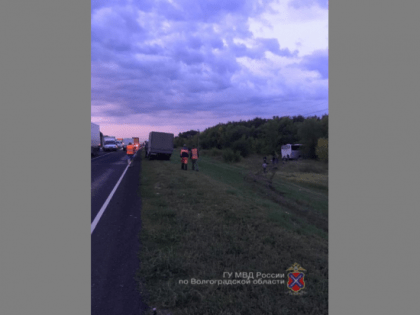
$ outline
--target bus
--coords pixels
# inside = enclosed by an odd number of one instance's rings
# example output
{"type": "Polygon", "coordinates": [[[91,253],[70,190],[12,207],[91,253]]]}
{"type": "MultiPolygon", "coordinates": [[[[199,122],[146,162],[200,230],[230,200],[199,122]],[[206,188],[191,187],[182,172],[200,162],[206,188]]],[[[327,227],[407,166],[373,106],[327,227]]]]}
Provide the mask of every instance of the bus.
{"type": "Polygon", "coordinates": [[[281,152],[282,158],[283,160],[298,159],[302,157],[301,148],[302,150],[302,144],[286,144],[281,147],[281,152]]]}

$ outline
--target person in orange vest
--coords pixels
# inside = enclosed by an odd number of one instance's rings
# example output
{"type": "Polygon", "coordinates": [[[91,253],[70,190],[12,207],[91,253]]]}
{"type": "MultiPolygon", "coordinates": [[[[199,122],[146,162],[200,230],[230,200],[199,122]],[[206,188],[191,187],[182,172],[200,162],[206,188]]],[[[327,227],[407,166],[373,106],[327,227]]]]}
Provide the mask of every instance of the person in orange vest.
{"type": "Polygon", "coordinates": [[[132,162],[135,151],[134,145],[130,142],[127,146],[126,149],[127,155],[127,159],[128,163],[130,166],[131,167],[132,162]]]}
{"type": "Polygon", "coordinates": [[[181,150],[180,155],[182,164],[181,165],[181,169],[183,170],[187,170],[188,163],[189,151],[185,143],[182,149],[181,147],[181,150]]]}
{"type": "MultiPolygon", "coordinates": [[[[195,166],[197,161],[199,157],[199,153],[198,150],[194,144],[193,147],[191,151],[191,155],[190,155],[192,162],[192,170],[195,170],[195,166]]],[[[198,172],[198,168],[197,166],[197,170],[198,172]]]]}

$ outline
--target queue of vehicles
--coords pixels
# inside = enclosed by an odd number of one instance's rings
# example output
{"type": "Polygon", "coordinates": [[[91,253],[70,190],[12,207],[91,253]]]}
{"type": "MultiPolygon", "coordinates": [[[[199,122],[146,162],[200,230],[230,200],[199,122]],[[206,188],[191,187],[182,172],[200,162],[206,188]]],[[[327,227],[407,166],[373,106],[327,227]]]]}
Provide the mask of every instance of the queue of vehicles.
{"type": "Polygon", "coordinates": [[[98,155],[100,151],[108,152],[112,151],[114,152],[120,150],[126,150],[127,145],[130,143],[134,144],[136,150],[141,149],[144,145],[140,144],[139,137],[125,138],[117,138],[113,136],[103,135],[100,131],[100,126],[96,124],[91,122],[91,156],[98,155]]]}
{"type": "MultiPolygon", "coordinates": [[[[111,151],[126,150],[128,144],[131,143],[135,146],[135,151],[145,147],[145,157],[151,159],[159,157],[169,160],[173,152],[174,134],[170,133],[159,132],[153,131],[149,133],[149,139],[140,144],[139,137],[125,138],[117,138],[113,136],[103,136],[100,130],[100,126],[91,122],[91,155],[93,156],[98,154],[101,149],[106,152],[111,151]]],[[[281,156],[283,160],[297,159],[302,158],[302,144],[286,144],[281,147],[281,156]]]]}

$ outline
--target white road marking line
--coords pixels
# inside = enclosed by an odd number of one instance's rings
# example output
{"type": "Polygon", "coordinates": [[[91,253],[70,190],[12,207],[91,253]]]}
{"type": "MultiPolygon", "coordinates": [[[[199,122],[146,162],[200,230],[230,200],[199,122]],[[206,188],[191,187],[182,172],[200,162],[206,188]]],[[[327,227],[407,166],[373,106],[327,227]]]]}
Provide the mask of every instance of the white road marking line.
{"type": "Polygon", "coordinates": [[[113,189],[103,205],[98,213],[95,218],[91,225],[91,234],[92,234],[98,223],[105,210],[113,196],[123,178],[129,166],[127,164],[127,166],[124,171],[120,178],[113,189]]]}

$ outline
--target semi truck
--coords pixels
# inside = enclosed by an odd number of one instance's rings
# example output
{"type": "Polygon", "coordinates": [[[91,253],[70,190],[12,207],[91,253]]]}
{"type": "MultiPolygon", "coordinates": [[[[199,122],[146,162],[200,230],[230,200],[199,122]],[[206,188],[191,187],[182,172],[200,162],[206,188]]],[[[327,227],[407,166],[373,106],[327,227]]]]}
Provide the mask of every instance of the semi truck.
{"type": "Polygon", "coordinates": [[[97,155],[100,149],[101,143],[100,132],[99,125],[95,124],[91,122],[91,156],[97,155]]]}
{"type": "Polygon", "coordinates": [[[150,159],[161,157],[169,160],[173,152],[174,134],[170,133],[157,132],[153,131],[149,133],[149,138],[147,146],[147,157],[150,159]]]}

